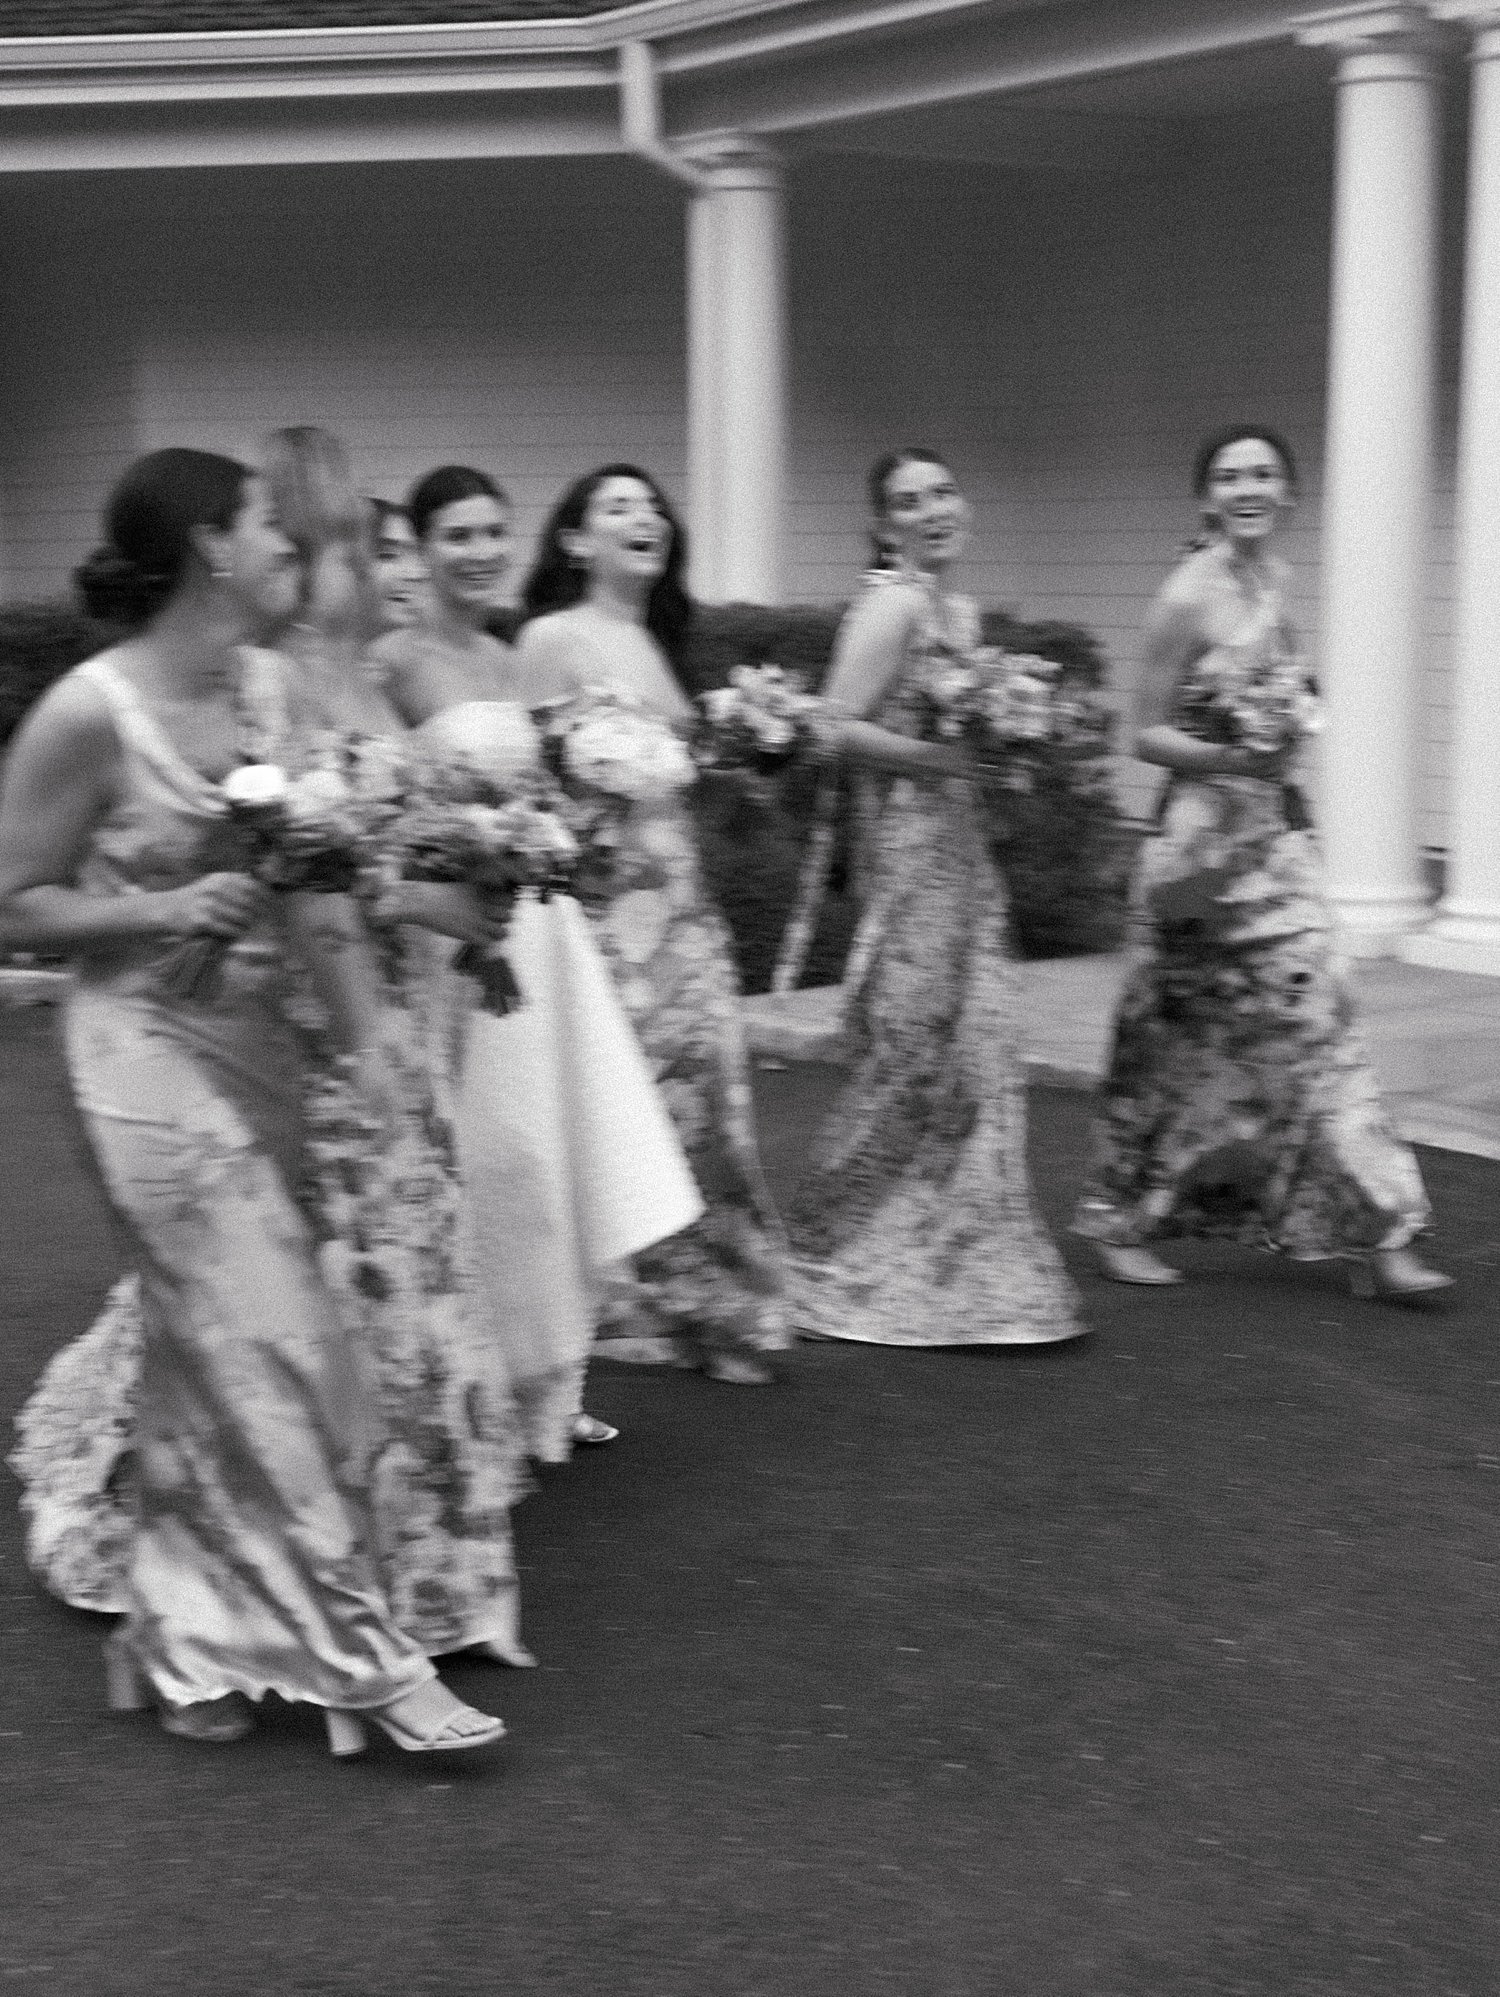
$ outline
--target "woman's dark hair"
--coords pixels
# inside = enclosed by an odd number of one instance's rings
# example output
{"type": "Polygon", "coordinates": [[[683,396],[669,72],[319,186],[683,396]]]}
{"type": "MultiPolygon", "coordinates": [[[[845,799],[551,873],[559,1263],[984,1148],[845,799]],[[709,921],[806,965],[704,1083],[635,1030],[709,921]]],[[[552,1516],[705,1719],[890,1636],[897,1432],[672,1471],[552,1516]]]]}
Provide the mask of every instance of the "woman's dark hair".
{"type": "MultiPolygon", "coordinates": [[[[924,464],[933,465],[951,473],[951,466],[940,453],[925,447],[911,446],[889,451],[876,460],[867,474],[866,486],[871,512],[877,521],[883,519],[888,509],[888,483],[893,474],[909,464],[924,464]]],[[[891,567],[891,552],[878,531],[871,533],[872,565],[876,570],[891,567]]]]}
{"type": "Polygon", "coordinates": [[[1272,449],[1281,460],[1290,492],[1295,495],[1298,485],[1298,475],[1295,457],[1287,441],[1274,428],[1254,423],[1239,423],[1222,428],[1204,441],[1195,457],[1193,475],[1193,491],[1200,500],[1206,495],[1209,480],[1215,460],[1222,451],[1237,443],[1252,441],[1260,442],[1272,449]]]}
{"type": "Polygon", "coordinates": [[[75,572],[75,582],[87,614],[102,621],[131,628],[145,624],[167,603],[182,581],[195,550],[194,529],[229,530],[240,513],[251,468],[233,459],[197,450],[173,447],[151,453],[134,462],[115,486],[104,510],[104,542],[75,572]]]}
{"type": "Polygon", "coordinates": [[[686,559],[686,535],[682,523],[659,483],[647,472],[631,463],[611,463],[592,471],[572,484],[555,506],[543,530],[536,557],[521,594],[526,620],[573,606],[585,597],[589,579],[563,546],[562,535],[582,527],[590,503],[601,486],[611,479],[635,479],[649,490],[671,533],[664,570],[648,594],[645,624],[675,671],[680,672],[694,609],[682,581],[686,559]]]}
{"type": "Polygon", "coordinates": [[[404,510],[418,538],[425,539],[433,518],[447,506],[477,497],[488,497],[507,509],[510,503],[506,492],[486,474],[470,467],[451,465],[435,469],[420,479],[408,493],[404,510]]]}

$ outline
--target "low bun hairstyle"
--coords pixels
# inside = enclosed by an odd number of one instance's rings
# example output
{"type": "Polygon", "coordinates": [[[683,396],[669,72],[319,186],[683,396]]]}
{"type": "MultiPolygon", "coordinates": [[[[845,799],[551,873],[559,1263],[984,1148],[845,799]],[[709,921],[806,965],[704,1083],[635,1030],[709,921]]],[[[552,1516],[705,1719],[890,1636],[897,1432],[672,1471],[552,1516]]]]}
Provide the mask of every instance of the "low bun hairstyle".
{"type": "Polygon", "coordinates": [[[438,468],[422,477],[412,488],[407,497],[404,510],[419,540],[425,540],[432,521],[447,506],[478,497],[487,497],[508,510],[510,502],[503,488],[485,473],[470,467],[451,465],[438,468]]]}
{"type": "Polygon", "coordinates": [[[163,608],[179,587],[195,553],[194,530],[205,527],[227,532],[241,510],[250,469],[240,462],[216,454],[176,447],[154,452],[134,462],[115,486],[104,511],[105,542],[75,571],[75,583],[87,614],[101,621],[132,629],[145,624],[163,608]]]}

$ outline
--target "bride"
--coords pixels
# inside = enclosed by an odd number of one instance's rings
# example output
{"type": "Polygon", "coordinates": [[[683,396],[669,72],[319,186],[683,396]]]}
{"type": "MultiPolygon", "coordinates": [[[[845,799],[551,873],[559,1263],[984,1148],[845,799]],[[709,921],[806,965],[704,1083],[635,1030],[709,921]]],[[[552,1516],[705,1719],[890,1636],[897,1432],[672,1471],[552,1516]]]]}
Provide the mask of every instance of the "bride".
{"type": "MultiPolygon", "coordinates": [[[[704,1207],[648,1068],[576,901],[561,895],[542,903],[528,895],[517,906],[505,945],[525,1002],[503,1019],[474,1004],[468,980],[452,977],[458,1041],[457,1139],[473,1236],[468,1248],[487,1319],[507,1355],[527,1449],[540,1462],[566,1461],[573,1443],[607,1443],[617,1432],[582,1411],[583,1382],[603,1285],[609,1270],[696,1220],[704,1207]]],[[[423,621],[380,640],[372,652],[392,704],[429,749],[520,773],[540,761],[541,741],[519,699],[511,653],[484,628],[508,563],[509,507],[501,490],[484,472],[445,466],[420,480],[406,507],[428,571],[429,589],[423,621]]]]}

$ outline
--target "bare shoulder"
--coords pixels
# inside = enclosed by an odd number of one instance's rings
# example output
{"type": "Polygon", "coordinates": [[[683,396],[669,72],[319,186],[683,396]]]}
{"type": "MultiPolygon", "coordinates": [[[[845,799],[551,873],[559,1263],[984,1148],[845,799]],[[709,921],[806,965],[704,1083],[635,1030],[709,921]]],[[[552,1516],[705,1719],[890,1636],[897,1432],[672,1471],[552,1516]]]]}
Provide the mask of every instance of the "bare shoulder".
{"type": "Polygon", "coordinates": [[[120,741],[110,703],[104,691],[89,674],[76,667],[51,686],[28,712],[10,745],[5,770],[12,786],[26,788],[26,794],[40,799],[71,795],[111,782],[119,763],[120,741]]]}
{"type": "Polygon", "coordinates": [[[1217,546],[1211,545],[1193,551],[1178,562],[1162,584],[1156,601],[1162,608],[1170,610],[1201,606],[1222,591],[1224,579],[1222,558],[1217,546]]]}
{"type": "Polygon", "coordinates": [[[918,583],[912,583],[900,575],[885,577],[876,573],[861,589],[839,622],[839,647],[844,650],[856,644],[863,651],[867,645],[903,648],[927,612],[927,597],[918,583]]]}
{"type": "MultiPolygon", "coordinates": [[[[94,662],[88,660],[55,682],[28,712],[17,739],[40,735],[51,741],[69,741],[82,750],[89,745],[112,746],[116,737],[111,705],[103,689],[84,667],[94,662]]],[[[103,663],[112,663],[114,654],[110,650],[94,656],[103,663]]]]}
{"type": "Polygon", "coordinates": [[[375,639],[367,650],[366,657],[372,666],[386,673],[398,672],[415,664],[421,656],[424,634],[414,628],[403,628],[390,631],[375,639]]]}
{"type": "Polygon", "coordinates": [[[545,614],[525,624],[518,635],[514,653],[514,666],[523,683],[525,698],[535,701],[564,697],[577,691],[587,678],[588,639],[586,626],[581,626],[573,610],[563,610],[545,614]]]}

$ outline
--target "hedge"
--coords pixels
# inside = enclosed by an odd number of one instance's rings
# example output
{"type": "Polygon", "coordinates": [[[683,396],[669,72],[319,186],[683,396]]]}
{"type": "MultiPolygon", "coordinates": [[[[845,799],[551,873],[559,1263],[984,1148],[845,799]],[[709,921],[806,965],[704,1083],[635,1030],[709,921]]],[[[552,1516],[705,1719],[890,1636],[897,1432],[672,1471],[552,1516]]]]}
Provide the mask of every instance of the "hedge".
{"type": "MultiPolygon", "coordinates": [[[[1112,949],[1123,935],[1129,843],[1116,808],[1107,761],[1061,762],[1040,751],[1016,760],[1023,787],[997,794],[991,804],[994,849],[1010,887],[1013,945],[1026,957],[1054,956],[1112,949]]],[[[797,883],[815,807],[818,779],[796,768],[756,794],[733,782],[710,779],[699,786],[697,808],[706,869],[733,935],[746,990],[767,990],[797,883]]],[[[815,690],[827,669],[842,609],[816,606],[777,608],[739,604],[700,608],[683,673],[693,693],[723,684],[735,664],[773,662],[799,672],[815,690]]],[[[66,607],[40,605],[0,608],[0,747],[7,741],[27,709],[54,679],[109,640],[109,632],[66,607]]],[[[986,642],[1055,660],[1081,687],[1102,688],[1108,676],[1103,654],[1090,633],[1067,623],[1030,623],[998,608],[983,615],[986,642]]],[[[801,981],[809,985],[836,981],[856,921],[846,809],[826,900],[801,981]]],[[[499,636],[513,633],[516,615],[507,612],[494,621],[499,636]]]]}

